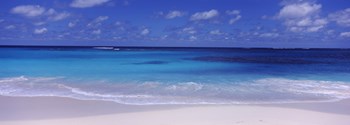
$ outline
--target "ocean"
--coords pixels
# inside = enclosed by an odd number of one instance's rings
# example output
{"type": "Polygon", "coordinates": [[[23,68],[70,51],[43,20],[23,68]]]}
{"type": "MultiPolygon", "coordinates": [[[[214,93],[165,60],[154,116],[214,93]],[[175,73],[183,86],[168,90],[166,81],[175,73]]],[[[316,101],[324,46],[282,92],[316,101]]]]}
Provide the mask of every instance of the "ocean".
{"type": "Polygon", "coordinates": [[[350,49],[282,49],[226,48],[168,48],[136,47],[13,47],[0,47],[0,96],[22,96],[26,97],[49,96],[65,97],[84,100],[98,100],[111,101],[122,104],[139,105],[178,104],[264,104],[310,102],[324,102],[335,101],[350,98],[350,49]]]}

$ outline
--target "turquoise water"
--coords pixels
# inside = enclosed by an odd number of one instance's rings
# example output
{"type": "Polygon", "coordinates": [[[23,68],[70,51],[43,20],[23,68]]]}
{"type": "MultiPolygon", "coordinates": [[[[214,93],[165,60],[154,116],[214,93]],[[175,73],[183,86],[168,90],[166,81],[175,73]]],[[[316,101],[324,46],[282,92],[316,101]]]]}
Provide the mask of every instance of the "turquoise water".
{"type": "Polygon", "coordinates": [[[350,98],[350,50],[324,49],[247,49],[191,48],[140,48],[80,47],[1,47],[0,52],[0,95],[9,96],[56,96],[87,100],[103,100],[126,104],[144,105],[153,104],[250,104],[273,103],[314,102],[333,101],[350,98]]]}

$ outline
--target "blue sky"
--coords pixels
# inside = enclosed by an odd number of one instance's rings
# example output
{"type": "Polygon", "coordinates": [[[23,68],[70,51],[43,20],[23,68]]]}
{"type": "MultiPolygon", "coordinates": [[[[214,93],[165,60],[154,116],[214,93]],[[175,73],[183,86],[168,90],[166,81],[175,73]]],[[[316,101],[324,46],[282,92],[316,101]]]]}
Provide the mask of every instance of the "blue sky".
{"type": "Polygon", "coordinates": [[[142,0],[2,0],[0,6],[0,45],[98,45],[103,46],[107,45],[120,46],[183,46],[192,47],[196,46],[201,47],[280,47],[287,48],[301,47],[305,48],[314,47],[321,48],[325,47],[350,48],[350,0],[294,0],[154,0],[150,1],[142,0]]]}

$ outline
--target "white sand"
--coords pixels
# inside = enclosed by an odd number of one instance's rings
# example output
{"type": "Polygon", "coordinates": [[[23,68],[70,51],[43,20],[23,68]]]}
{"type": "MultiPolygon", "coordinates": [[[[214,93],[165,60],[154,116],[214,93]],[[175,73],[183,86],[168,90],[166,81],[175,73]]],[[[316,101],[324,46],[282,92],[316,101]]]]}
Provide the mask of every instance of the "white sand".
{"type": "Polygon", "coordinates": [[[350,100],[334,103],[293,104],[267,105],[207,105],[185,106],[168,106],[164,105],[158,106],[130,106],[117,104],[109,102],[93,101],[83,101],[65,98],[49,97],[37,97],[33,98],[25,97],[0,97],[0,125],[237,125],[324,125],[350,125],[350,100]]]}

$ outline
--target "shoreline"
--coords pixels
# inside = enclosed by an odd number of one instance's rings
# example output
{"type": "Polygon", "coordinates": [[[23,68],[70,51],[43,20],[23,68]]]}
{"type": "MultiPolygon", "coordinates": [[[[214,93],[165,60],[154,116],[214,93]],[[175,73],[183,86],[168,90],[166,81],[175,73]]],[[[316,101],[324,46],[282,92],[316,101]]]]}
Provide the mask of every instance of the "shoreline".
{"type": "Polygon", "coordinates": [[[350,111],[346,110],[350,105],[350,99],[334,102],[310,103],[273,104],[247,105],[244,104],[240,105],[130,105],[118,104],[113,102],[88,100],[79,100],[61,97],[16,97],[0,96],[0,124],[13,125],[39,125],[43,124],[60,125],[64,124],[68,125],[72,124],[76,125],[85,124],[83,125],[114,124],[158,125],[167,124],[195,125],[199,124],[203,125],[228,124],[253,124],[276,125],[280,124],[289,125],[323,125],[330,124],[345,125],[350,122],[350,111]]]}

